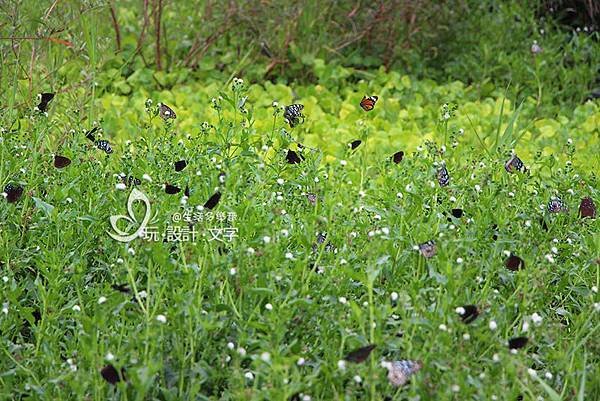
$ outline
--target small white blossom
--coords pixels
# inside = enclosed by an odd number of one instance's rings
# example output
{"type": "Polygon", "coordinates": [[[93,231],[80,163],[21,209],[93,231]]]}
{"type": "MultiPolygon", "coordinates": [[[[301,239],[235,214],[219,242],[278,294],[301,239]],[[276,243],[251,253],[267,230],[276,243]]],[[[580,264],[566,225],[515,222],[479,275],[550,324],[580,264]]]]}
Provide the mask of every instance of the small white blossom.
{"type": "Polygon", "coordinates": [[[532,322],[536,325],[540,325],[541,324],[543,319],[538,313],[534,312],[531,317],[532,322]]]}
{"type": "Polygon", "coordinates": [[[249,380],[253,380],[254,378],[254,374],[253,376],[252,372],[246,372],[244,376],[245,376],[245,378],[249,380]]]}
{"type": "Polygon", "coordinates": [[[354,381],[359,384],[362,382],[362,378],[358,375],[355,375],[353,378],[354,381]]]}
{"type": "Polygon", "coordinates": [[[392,292],[390,295],[391,300],[394,302],[398,300],[399,296],[400,295],[396,292],[392,292]]]}
{"type": "Polygon", "coordinates": [[[400,192],[399,191],[396,195],[397,198],[401,199],[403,198],[403,194],[400,192]]]}
{"type": "Polygon", "coordinates": [[[496,353],[494,354],[493,355],[492,360],[495,362],[499,362],[500,360],[500,358],[498,354],[496,353]]]}
{"type": "Polygon", "coordinates": [[[346,368],[346,361],[344,360],[339,360],[337,363],[338,369],[344,371],[346,368]]]}
{"type": "Polygon", "coordinates": [[[111,362],[109,361],[113,361],[115,357],[114,356],[111,352],[108,352],[105,356],[105,360],[111,362]]]}
{"type": "Polygon", "coordinates": [[[545,257],[546,260],[551,263],[554,263],[555,261],[552,255],[550,254],[546,254],[545,257]]]}
{"type": "Polygon", "coordinates": [[[233,276],[237,273],[237,269],[232,267],[229,272],[231,276],[233,276]]]}
{"type": "Polygon", "coordinates": [[[147,174],[143,174],[142,179],[143,179],[149,182],[152,182],[152,178],[147,174]]]}
{"type": "Polygon", "coordinates": [[[466,341],[470,340],[470,334],[468,333],[464,333],[463,335],[463,339],[466,341]]]}
{"type": "Polygon", "coordinates": [[[546,377],[546,379],[551,380],[553,377],[552,373],[548,371],[547,373],[546,371],[544,376],[546,377]]]}
{"type": "Polygon", "coordinates": [[[463,315],[467,312],[466,311],[464,307],[460,306],[461,307],[457,307],[455,310],[456,313],[462,316],[463,315]]]}
{"type": "Polygon", "coordinates": [[[156,320],[161,323],[166,323],[167,319],[165,315],[160,314],[156,316],[156,320]]]}
{"type": "Polygon", "coordinates": [[[271,242],[271,238],[268,236],[264,236],[263,238],[263,242],[266,244],[270,243],[271,242]]]}
{"type": "Polygon", "coordinates": [[[458,264],[462,264],[463,263],[463,259],[460,257],[459,256],[456,260],[456,261],[458,264]]]}
{"type": "Polygon", "coordinates": [[[231,350],[233,350],[235,348],[235,344],[232,342],[228,342],[227,344],[227,348],[231,350]]]}
{"type": "Polygon", "coordinates": [[[531,220],[526,220],[525,222],[525,226],[527,227],[531,227],[532,223],[531,224],[531,220]]]}
{"type": "Polygon", "coordinates": [[[286,229],[282,229],[280,232],[283,237],[288,237],[289,233],[290,232],[286,229]]]}
{"type": "Polygon", "coordinates": [[[265,309],[269,310],[269,311],[273,310],[273,307],[271,303],[267,303],[265,306],[265,309]]]}
{"type": "Polygon", "coordinates": [[[254,248],[250,247],[248,248],[247,249],[247,253],[251,255],[255,253],[255,252],[254,248]]]}
{"type": "Polygon", "coordinates": [[[289,252],[288,251],[285,255],[285,258],[291,260],[295,259],[294,258],[294,257],[293,253],[289,252]]]}
{"type": "Polygon", "coordinates": [[[243,357],[247,354],[247,352],[244,347],[239,347],[237,350],[238,354],[243,357]]]}
{"type": "Polygon", "coordinates": [[[126,189],[126,185],[123,183],[117,183],[116,185],[116,189],[119,190],[124,190],[126,189]]]}
{"type": "Polygon", "coordinates": [[[347,299],[344,297],[339,297],[338,300],[341,304],[345,304],[347,303],[347,299]]]}
{"type": "Polygon", "coordinates": [[[300,357],[296,363],[298,366],[302,366],[304,365],[306,361],[305,358],[300,357]]]}
{"type": "Polygon", "coordinates": [[[529,368],[528,370],[528,374],[532,377],[537,377],[537,372],[533,369],[529,368]]]}
{"type": "Polygon", "coordinates": [[[261,360],[268,363],[271,359],[271,356],[269,352],[262,352],[260,356],[261,360]]]}
{"type": "Polygon", "coordinates": [[[81,310],[80,306],[76,304],[76,306],[75,304],[72,308],[72,310],[76,312],[80,312],[81,310]]]}
{"type": "Polygon", "coordinates": [[[345,160],[340,160],[340,164],[343,166],[346,166],[347,165],[347,161],[345,160]]]}
{"type": "Polygon", "coordinates": [[[447,326],[444,324],[440,324],[438,328],[439,328],[439,330],[443,331],[447,331],[447,326]]]}
{"type": "Polygon", "coordinates": [[[98,299],[97,303],[100,304],[102,304],[106,302],[107,300],[107,298],[103,296],[100,296],[98,299]]]}
{"type": "Polygon", "coordinates": [[[2,279],[4,283],[8,283],[9,279],[7,276],[3,276],[3,277],[2,279]]]}
{"type": "Polygon", "coordinates": [[[492,319],[489,323],[489,329],[493,331],[497,329],[497,323],[493,320],[492,319]]]}
{"type": "Polygon", "coordinates": [[[278,178],[276,182],[278,183],[276,184],[282,185],[284,184],[284,180],[282,178],[278,178]]]}
{"type": "Polygon", "coordinates": [[[526,320],[525,322],[524,320],[522,330],[523,332],[527,332],[529,328],[529,324],[526,320]]]}
{"type": "Polygon", "coordinates": [[[456,393],[457,392],[461,391],[460,390],[460,386],[456,384],[454,384],[453,386],[452,384],[451,390],[456,393]]]}

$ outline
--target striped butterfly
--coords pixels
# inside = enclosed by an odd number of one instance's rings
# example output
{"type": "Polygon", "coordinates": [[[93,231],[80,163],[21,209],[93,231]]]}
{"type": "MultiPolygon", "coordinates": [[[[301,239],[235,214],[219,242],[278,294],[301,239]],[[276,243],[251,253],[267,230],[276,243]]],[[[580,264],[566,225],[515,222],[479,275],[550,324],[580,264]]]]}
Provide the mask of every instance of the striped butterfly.
{"type": "Polygon", "coordinates": [[[378,96],[364,96],[360,103],[360,105],[365,111],[369,111],[373,110],[378,99],[378,96]]]}

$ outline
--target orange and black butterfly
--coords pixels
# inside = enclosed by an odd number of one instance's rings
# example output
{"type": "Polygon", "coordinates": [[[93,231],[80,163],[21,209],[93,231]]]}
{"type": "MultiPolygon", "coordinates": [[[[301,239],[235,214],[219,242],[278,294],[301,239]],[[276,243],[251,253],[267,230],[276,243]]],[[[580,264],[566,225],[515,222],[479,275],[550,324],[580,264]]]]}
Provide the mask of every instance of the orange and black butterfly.
{"type": "Polygon", "coordinates": [[[378,99],[378,96],[364,96],[360,103],[360,105],[365,111],[369,111],[373,110],[378,99]]]}

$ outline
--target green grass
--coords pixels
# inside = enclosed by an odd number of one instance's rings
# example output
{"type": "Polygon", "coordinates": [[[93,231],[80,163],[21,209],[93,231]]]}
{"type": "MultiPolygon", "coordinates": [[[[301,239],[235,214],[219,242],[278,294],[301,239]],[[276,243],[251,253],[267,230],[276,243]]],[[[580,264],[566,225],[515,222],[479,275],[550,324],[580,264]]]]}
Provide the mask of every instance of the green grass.
{"type": "MultiPolygon", "coordinates": [[[[34,105],[16,91],[19,119],[2,118],[0,184],[17,183],[26,189],[18,203],[0,202],[1,295],[7,312],[0,314],[0,399],[57,399],[198,400],[287,399],[300,392],[314,400],[451,399],[503,400],[528,399],[594,399],[600,396],[597,291],[600,281],[598,220],[577,218],[580,198],[590,196],[599,204],[597,169],[599,165],[598,104],[588,103],[551,119],[536,116],[536,99],[512,102],[499,92],[481,99],[462,83],[442,85],[382,72],[341,92],[322,86],[293,87],[307,119],[292,130],[272,102],[292,103],[292,88],[268,83],[243,86],[214,81],[177,85],[169,92],[130,81],[131,96],[104,87],[95,101],[86,92],[57,94],[47,117],[30,112],[34,105]],[[108,235],[110,215],[124,215],[130,190],[117,190],[118,172],[142,179],[138,189],[149,197],[155,225],[163,232],[174,214],[183,212],[182,195],[166,195],[161,185],[166,182],[191,189],[187,206],[203,205],[218,187],[223,195],[214,213],[237,213],[235,222],[197,222],[197,243],[117,242],[108,235]],[[379,362],[383,360],[421,359],[423,367],[404,388],[392,388],[379,362]],[[84,137],[92,108],[115,152],[107,156],[84,137]],[[337,367],[348,352],[370,343],[378,344],[366,363],[337,367]],[[108,363],[125,370],[126,380],[114,387],[103,380],[99,370],[108,363]],[[477,304],[483,313],[472,324],[464,325],[454,310],[464,304],[477,304]],[[233,225],[239,234],[230,244],[211,241],[210,229],[233,225]],[[530,170],[509,175],[503,167],[514,148],[530,170]],[[525,260],[525,269],[513,273],[504,267],[505,252],[513,252],[525,260]],[[425,260],[412,246],[432,239],[437,242],[437,255],[425,260]],[[528,348],[511,355],[505,344],[509,337],[529,336],[528,348]],[[303,162],[292,166],[284,161],[287,148],[298,150],[297,140],[305,145],[303,162]],[[174,108],[178,119],[166,123],[155,113],[159,100],[174,108]],[[364,93],[380,95],[376,108],[367,114],[357,105],[364,93]],[[567,213],[549,214],[545,204],[558,194],[569,208],[567,213]],[[435,165],[443,160],[451,175],[449,187],[438,186],[435,165]],[[68,156],[73,163],[60,171],[52,167],[52,153],[68,156]],[[397,150],[405,150],[405,159],[397,166],[388,159],[397,150]],[[183,158],[189,163],[182,172],[174,172],[173,163],[183,158]],[[464,217],[447,219],[451,208],[464,208],[464,217]],[[111,288],[112,284],[126,284],[132,291],[126,295],[111,288]],[[358,137],[364,141],[355,152],[346,145],[358,137]],[[444,120],[443,102],[457,108],[444,120]],[[307,201],[306,193],[318,194],[316,206],[307,201]],[[325,242],[317,244],[318,232],[328,233],[325,242]],[[243,111],[237,106],[243,96],[249,96],[243,111]],[[539,325],[530,320],[535,312],[543,318],[539,325]]],[[[140,222],[144,209],[135,207],[135,215],[140,222]]]]}

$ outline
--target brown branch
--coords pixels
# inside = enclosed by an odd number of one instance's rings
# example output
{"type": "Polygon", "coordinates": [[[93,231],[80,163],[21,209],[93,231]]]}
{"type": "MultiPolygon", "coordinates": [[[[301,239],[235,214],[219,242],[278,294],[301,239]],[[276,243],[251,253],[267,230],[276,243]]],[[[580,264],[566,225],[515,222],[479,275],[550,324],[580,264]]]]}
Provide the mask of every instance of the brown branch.
{"type": "Polygon", "coordinates": [[[155,0],[155,10],[154,14],[156,45],[155,43],[156,51],[156,67],[158,71],[162,70],[161,53],[160,39],[161,37],[161,24],[162,4],[162,0],[155,0]]]}
{"type": "Polygon", "coordinates": [[[149,24],[149,16],[148,12],[149,4],[149,0],[144,0],[143,10],[144,16],[144,20],[141,32],[139,37],[138,40],[135,52],[134,51],[134,56],[138,54],[141,50],[144,41],[147,28],[149,24]]]}
{"type": "Polygon", "coordinates": [[[112,21],[113,27],[115,31],[116,45],[116,52],[120,52],[121,48],[121,37],[119,25],[117,18],[116,11],[113,2],[110,2],[109,5],[110,12],[112,21]]]}

